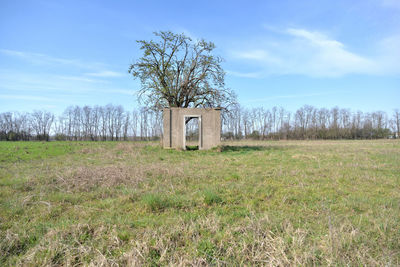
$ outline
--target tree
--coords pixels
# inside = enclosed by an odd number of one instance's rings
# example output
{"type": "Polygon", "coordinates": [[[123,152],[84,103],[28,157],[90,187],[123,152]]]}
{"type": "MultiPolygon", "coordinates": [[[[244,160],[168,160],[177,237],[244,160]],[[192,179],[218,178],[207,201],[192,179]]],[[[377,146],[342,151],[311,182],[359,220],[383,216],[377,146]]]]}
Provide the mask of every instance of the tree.
{"type": "Polygon", "coordinates": [[[133,77],[140,79],[142,87],[138,94],[140,102],[153,109],[158,110],[164,107],[219,107],[226,108],[236,102],[236,97],[233,91],[225,87],[224,77],[225,73],[221,67],[222,57],[212,55],[215,45],[211,42],[207,42],[203,40],[194,41],[183,34],[176,34],[169,31],[161,31],[154,33],[158,40],[154,41],[139,40],[140,48],[143,52],[143,56],[134,63],[130,65],[129,70],[133,77]]]}
{"type": "Polygon", "coordinates": [[[55,118],[53,114],[49,112],[37,110],[35,110],[31,115],[31,119],[32,127],[35,131],[36,133],[36,137],[38,140],[42,140],[49,141],[49,138],[50,130],[55,118]]]}
{"type": "Polygon", "coordinates": [[[392,118],[393,126],[395,127],[393,127],[395,135],[396,138],[400,138],[400,113],[399,109],[395,109],[393,115],[393,120],[392,118]]]}

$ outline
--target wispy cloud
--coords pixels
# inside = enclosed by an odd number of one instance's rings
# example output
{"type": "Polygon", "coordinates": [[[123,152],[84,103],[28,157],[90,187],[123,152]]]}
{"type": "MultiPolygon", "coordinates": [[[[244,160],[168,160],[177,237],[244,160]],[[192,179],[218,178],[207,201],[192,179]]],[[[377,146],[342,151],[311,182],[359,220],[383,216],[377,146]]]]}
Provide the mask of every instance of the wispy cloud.
{"type": "Polygon", "coordinates": [[[185,28],[181,27],[176,27],[178,28],[174,29],[174,32],[178,33],[182,33],[193,40],[194,41],[202,39],[200,38],[195,34],[189,30],[185,28]]]}
{"type": "Polygon", "coordinates": [[[316,93],[304,94],[295,94],[281,95],[273,96],[265,98],[249,99],[251,100],[244,101],[244,103],[258,103],[267,101],[271,100],[284,99],[306,98],[309,97],[320,96],[333,95],[331,94],[343,93],[339,91],[329,91],[327,92],[316,93]]]}
{"type": "Polygon", "coordinates": [[[239,51],[234,52],[234,55],[244,59],[259,61],[272,63],[273,64],[282,64],[281,59],[277,57],[272,55],[269,51],[260,49],[256,49],[254,50],[250,50],[238,52],[239,51]]]}
{"type": "Polygon", "coordinates": [[[227,69],[226,73],[233,76],[247,78],[258,78],[262,76],[264,74],[261,72],[240,72],[228,70],[227,69]]]}
{"type": "Polygon", "coordinates": [[[400,9],[400,1],[398,0],[380,0],[383,6],[391,8],[396,8],[400,9]]]}
{"type": "Polygon", "coordinates": [[[398,47],[400,47],[400,38],[394,36],[381,41],[378,45],[380,53],[376,55],[365,56],[350,50],[346,45],[339,41],[329,37],[324,33],[298,28],[289,28],[280,32],[281,38],[258,45],[253,45],[253,48],[232,51],[231,55],[233,59],[238,59],[249,65],[257,66],[260,70],[252,73],[258,73],[258,75],[249,75],[245,71],[244,73],[232,70],[227,74],[243,77],[255,78],[273,74],[297,74],[315,77],[338,77],[349,74],[361,74],[384,75],[396,73],[400,73],[400,55],[398,47]]]}
{"type": "Polygon", "coordinates": [[[72,76],[58,75],[54,76],[54,77],[59,79],[73,81],[83,82],[96,83],[103,83],[107,82],[107,81],[95,79],[88,78],[83,76],[72,76]]]}
{"type": "Polygon", "coordinates": [[[122,73],[113,71],[98,71],[100,72],[85,73],[85,75],[95,77],[107,77],[105,78],[114,77],[118,77],[125,76],[122,73]]]}
{"type": "Polygon", "coordinates": [[[14,95],[0,94],[0,99],[4,99],[11,100],[9,99],[16,100],[20,100],[37,101],[50,101],[52,102],[57,100],[55,99],[44,97],[39,96],[23,95],[14,95]]]}
{"type": "Polygon", "coordinates": [[[86,90],[85,88],[99,87],[107,84],[109,82],[95,79],[90,79],[86,77],[68,75],[46,74],[35,74],[12,70],[0,70],[0,89],[14,91],[35,91],[45,93],[60,91],[59,92],[77,93],[86,90]]]}
{"type": "Polygon", "coordinates": [[[84,62],[78,59],[69,59],[51,56],[49,55],[38,53],[5,49],[0,49],[0,53],[4,55],[15,57],[28,61],[35,64],[46,65],[55,65],[59,64],[71,66],[76,67],[82,69],[98,69],[105,68],[106,64],[95,62],[84,62]]]}
{"type": "MultiPolygon", "coordinates": [[[[83,76],[61,75],[55,75],[49,74],[43,75],[26,73],[0,69],[0,91],[19,92],[23,97],[22,93],[30,93],[34,94],[38,93],[45,94],[63,94],[74,95],[76,96],[89,93],[98,92],[106,96],[111,94],[114,95],[128,95],[133,96],[136,91],[132,89],[113,87],[112,83],[106,80],[94,79],[83,76]]],[[[18,94],[12,94],[16,96],[18,94]]]]}
{"type": "Polygon", "coordinates": [[[119,94],[133,96],[138,92],[136,90],[122,89],[101,89],[100,91],[105,93],[112,94],[119,94]]]}
{"type": "MultiPolygon", "coordinates": [[[[124,88],[120,88],[110,87],[116,85],[119,81],[115,79],[111,80],[109,79],[123,77],[122,73],[110,70],[106,64],[98,63],[89,63],[76,59],[68,59],[55,57],[43,54],[20,51],[14,50],[0,49],[0,57],[8,56],[13,58],[13,60],[23,60],[29,68],[13,69],[6,68],[0,70],[0,91],[10,93],[1,95],[1,99],[27,100],[42,101],[54,101],[46,97],[33,96],[36,94],[48,94],[60,96],[62,94],[68,95],[67,98],[76,97],[84,97],[89,94],[97,92],[105,96],[115,96],[119,95],[128,96],[134,96],[135,91],[124,88]],[[48,73],[34,72],[29,64],[43,64],[52,68],[48,73]],[[61,64],[65,68],[60,68],[61,64]]],[[[35,65],[33,69],[37,69],[35,65]]]]}
{"type": "Polygon", "coordinates": [[[380,70],[382,73],[393,74],[400,74],[400,33],[399,35],[395,35],[387,37],[382,40],[378,43],[378,49],[379,56],[378,60],[381,62],[380,66],[380,70]]]}
{"type": "MultiPolygon", "coordinates": [[[[52,89],[63,88],[66,86],[70,86],[70,82],[75,82],[75,87],[80,88],[85,87],[89,83],[105,84],[109,83],[108,78],[116,78],[125,76],[122,73],[110,70],[106,64],[93,62],[87,62],[77,59],[70,59],[55,57],[38,53],[33,53],[21,51],[5,49],[0,49],[0,54],[20,59],[32,64],[36,64],[54,66],[58,66],[52,71],[53,75],[40,75],[43,77],[31,77],[35,75],[26,74],[15,74],[13,82],[21,84],[23,81],[31,85],[27,87],[32,87],[33,84],[40,84],[42,89],[51,87],[52,89]],[[59,70],[60,65],[66,66],[63,70],[59,70]],[[55,73],[61,73],[58,75],[55,73]]],[[[0,71],[0,81],[4,84],[7,80],[11,80],[9,74],[5,78],[0,71]]]]}

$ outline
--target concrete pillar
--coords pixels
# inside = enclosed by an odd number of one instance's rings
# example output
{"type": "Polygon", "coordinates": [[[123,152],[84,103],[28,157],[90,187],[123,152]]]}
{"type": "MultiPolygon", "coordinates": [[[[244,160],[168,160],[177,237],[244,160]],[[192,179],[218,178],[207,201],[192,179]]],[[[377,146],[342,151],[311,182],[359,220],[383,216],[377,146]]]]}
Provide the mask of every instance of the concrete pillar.
{"type": "Polygon", "coordinates": [[[165,148],[186,149],[185,142],[185,131],[186,127],[185,122],[185,118],[190,117],[198,117],[200,122],[199,129],[199,149],[209,149],[217,146],[220,144],[221,128],[221,110],[218,108],[165,108],[163,111],[163,128],[164,132],[163,137],[163,147],[165,148]]]}

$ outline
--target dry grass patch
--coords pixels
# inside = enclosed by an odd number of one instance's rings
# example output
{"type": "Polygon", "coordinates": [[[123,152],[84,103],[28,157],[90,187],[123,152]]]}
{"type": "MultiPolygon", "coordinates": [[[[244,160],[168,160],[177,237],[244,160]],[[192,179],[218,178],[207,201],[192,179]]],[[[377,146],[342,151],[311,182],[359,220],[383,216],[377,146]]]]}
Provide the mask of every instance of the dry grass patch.
{"type": "Polygon", "coordinates": [[[118,237],[115,227],[105,226],[94,226],[87,224],[78,224],[66,229],[55,229],[51,230],[44,235],[38,244],[28,250],[26,254],[19,260],[19,264],[23,265],[40,266],[56,266],[60,265],[69,266],[75,266],[84,265],[88,263],[93,266],[117,266],[117,257],[113,253],[120,249],[123,243],[118,237]]]}
{"type": "Polygon", "coordinates": [[[72,192],[87,192],[98,187],[114,187],[119,185],[136,186],[141,182],[146,181],[149,176],[155,177],[159,177],[163,179],[176,175],[182,175],[183,169],[171,169],[164,165],[152,164],[138,164],[130,166],[125,164],[114,164],[116,165],[102,166],[79,166],[72,169],[68,168],[58,171],[53,182],[53,186],[60,189],[72,192]]]}
{"type": "Polygon", "coordinates": [[[98,187],[110,187],[118,185],[136,185],[145,178],[145,172],[137,168],[122,166],[94,166],[90,167],[84,166],[80,166],[75,169],[67,169],[62,172],[58,172],[55,176],[56,178],[52,186],[71,192],[87,192],[98,187]]]}

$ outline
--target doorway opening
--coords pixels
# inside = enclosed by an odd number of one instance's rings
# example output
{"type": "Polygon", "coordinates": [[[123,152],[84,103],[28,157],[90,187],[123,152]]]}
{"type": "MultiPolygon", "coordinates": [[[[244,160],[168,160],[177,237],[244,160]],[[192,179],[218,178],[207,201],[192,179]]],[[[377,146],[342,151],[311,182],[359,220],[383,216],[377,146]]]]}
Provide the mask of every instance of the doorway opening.
{"type": "Polygon", "coordinates": [[[199,116],[184,116],[184,148],[187,150],[199,150],[201,147],[201,117],[199,116]]]}

